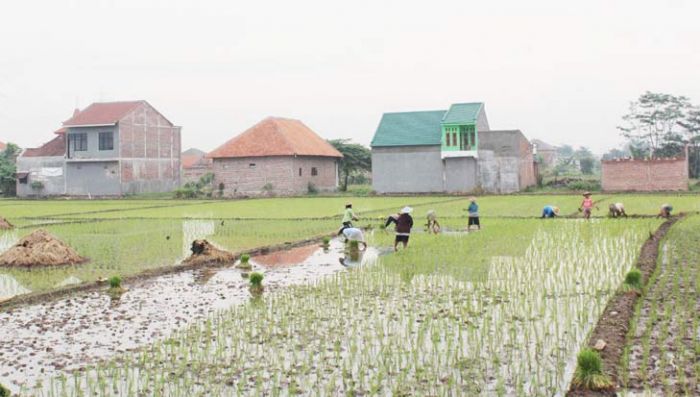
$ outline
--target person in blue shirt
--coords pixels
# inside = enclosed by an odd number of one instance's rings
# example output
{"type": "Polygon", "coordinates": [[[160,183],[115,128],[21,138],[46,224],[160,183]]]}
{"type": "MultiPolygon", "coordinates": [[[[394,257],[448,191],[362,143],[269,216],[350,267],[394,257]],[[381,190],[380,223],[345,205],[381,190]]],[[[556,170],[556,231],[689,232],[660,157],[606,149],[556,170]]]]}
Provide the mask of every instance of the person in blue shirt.
{"type": "Polygon", "coordinates": [[[476,201],[476,197],[470,197],[470,204],[467,210],[469,215],[468,227],[467,230],[470,230],[473,225],[480,231],[480,227],[479,212],[478,214],[479,207],[476,201]]]}
{"type": "Polygon", "coordinates": [[[554,206],[550,205],[546,205],[543,209],[542,215],[541,218],[553,218],[559,215],[559,207],[554,206]]]}

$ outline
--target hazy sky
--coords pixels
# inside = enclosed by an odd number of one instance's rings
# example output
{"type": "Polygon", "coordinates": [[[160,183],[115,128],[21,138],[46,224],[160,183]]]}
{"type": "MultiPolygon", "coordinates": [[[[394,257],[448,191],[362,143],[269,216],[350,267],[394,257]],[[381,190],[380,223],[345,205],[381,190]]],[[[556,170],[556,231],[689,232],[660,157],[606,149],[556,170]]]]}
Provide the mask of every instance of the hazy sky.
{"type": "Polygon", "coordinates": [[[81,109],[94,101],[145,99],[183,129],[183,148],[196,147],[209,151],[268,115],[299,118],[325,138],[347,137],[368,145],[383,112],[444,109],[452,102],[484,101],[492,129],[520,128],[529,138],[540,138],[555,144],[585,145],[600,153],[621,143],[616,127],[629,102],[647,89],[687,96],[700,105],[700,1],[627,0],[549,1],[363,1],[300,0],[274,1],[124,1],[24,1],[4,1],[0,13],[0,140],[33,147],[48,140],[77,104],[81,109]]]}

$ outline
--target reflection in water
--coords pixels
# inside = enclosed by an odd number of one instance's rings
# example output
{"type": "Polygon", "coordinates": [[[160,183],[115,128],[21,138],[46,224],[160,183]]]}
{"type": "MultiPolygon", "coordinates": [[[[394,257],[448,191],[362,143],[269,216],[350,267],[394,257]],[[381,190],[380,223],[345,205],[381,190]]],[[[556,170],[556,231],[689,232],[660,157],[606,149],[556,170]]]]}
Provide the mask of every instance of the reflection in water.
{"type": "Polygon", "coordinates": [[[266,268],[285,267],[302,263],[318,251],[324,249],[315,244],[309,245],[298,247],[287,250],[283,250],[263,255],[256,256],[252,259],[254,263],[266,268]]]}
{"type": "Polygon", "coordinates": [[[62,281],[56,284],[55,287],[62,287],[79,284],[83,281],[74,276],[70,276],[68,277],[62,281]]]}
{"type": "Polygon", "coordinates": [[[183,235],[182,246],[182,257],[186,259],[190,254],[191,243],[195,240],[200,239],[204,239],[215,233],[215,222],[211,220],[185,220],[182,224],[183,235]]]}
{"type": "Polygon", "coordinates": [[[5,274],[0,274],[0,300],[7,299],[14,296],[31,292],[30,290],[20,285],[18,281],[13,277],[9,275],[5,274]]]}

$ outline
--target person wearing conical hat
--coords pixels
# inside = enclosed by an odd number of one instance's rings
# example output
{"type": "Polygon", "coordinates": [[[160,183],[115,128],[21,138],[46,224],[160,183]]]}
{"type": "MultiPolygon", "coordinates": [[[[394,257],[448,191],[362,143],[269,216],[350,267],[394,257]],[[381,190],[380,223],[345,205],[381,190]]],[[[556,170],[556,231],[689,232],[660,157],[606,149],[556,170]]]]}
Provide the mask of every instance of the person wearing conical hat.
{"type": "Polygon", "coordinates": [[[546,205],[543,209],[541,218],[553,218],[559,215],[559,207],[551,205],[546,205]]]}

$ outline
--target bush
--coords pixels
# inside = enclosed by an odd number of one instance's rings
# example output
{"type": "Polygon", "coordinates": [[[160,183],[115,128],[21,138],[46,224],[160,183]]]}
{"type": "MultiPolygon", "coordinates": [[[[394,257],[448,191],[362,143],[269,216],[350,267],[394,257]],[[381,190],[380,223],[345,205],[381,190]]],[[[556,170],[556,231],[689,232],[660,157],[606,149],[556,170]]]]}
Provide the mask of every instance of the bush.
{"type": "Polygon", "coordinates": [[[33,181],[32,183],[31,181],[30,187],[34,190],[41,190],[44,188],[44,184],[40,181],[33,181]]]}
{"type": "Polygon", "coordinates": [[[274,185],[270,183],[266,183],[262,188],[262,190],[265,194],[269,196],[273,196],[274,194],[274,185]]]}
{"type": "Polygon", "coordinates": [[[567,187],[569,190],[588,191],[597,191],[601,190],[600,181],[596,180],[578,180],[567,183],[567,187]]]}
{"type": "Polygon", "coordinates": [[[625,289],[630,290],[641,290],[642,286],[642,272],[638,269],[632,269],[627,273],[625,277],[624,284],[625,289]]]}
{"type": "Polygon", "coordinates": [[[195,198],[197,197],[197,193],[195,189],[191,186],[187,186],[190,184],[186,184],[186,185],[182,187],[175,190],[174,192],[175,198],[182,199],[186,199],[195,198]]]}
{"type": "Polygon", "coordinates": [[[114,277],[110,277],[108,281],[109,281],[110,288],[116,289],[121,287],[122,280],[121,277],[117,276],[112,276],[114,277]]]}
{"type": "Polygon", "coordinates": [[[609,377],[603,373],[602,366],[602,360],[598,352],[586,347],[577,355],[577,366],[572,383],[577,387],[592,390],[602,390],[611,388],[613,386],[609,377]]]}
{"type": "Polygon", "coordinates": [[[317,187],[311,182],[309,182],[307,186],[307,193],[310,195],[315,195],[319,193],[319,191],[317,187]]]}

